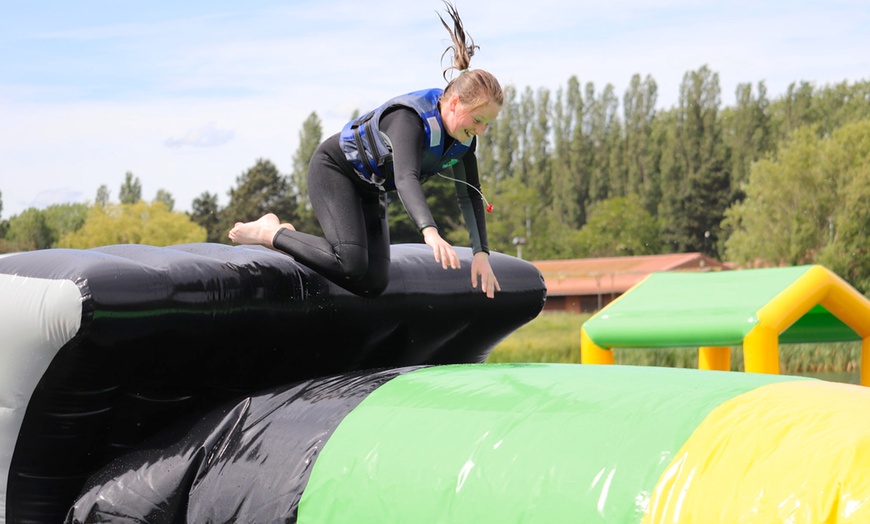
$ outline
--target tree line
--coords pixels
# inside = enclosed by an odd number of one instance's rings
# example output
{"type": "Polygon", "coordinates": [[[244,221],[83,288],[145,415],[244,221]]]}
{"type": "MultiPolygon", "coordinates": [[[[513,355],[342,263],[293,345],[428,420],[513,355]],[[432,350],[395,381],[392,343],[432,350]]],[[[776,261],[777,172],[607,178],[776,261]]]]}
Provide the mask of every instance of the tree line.
{"type": "MultiPolygon", "coordinates": [[[[683,75],[676,106],[657,110],[657,84],[651,76],[634,75],[621,98],[611,84],[600,89],[573,76],[558,90],[506,87],[504,107],[478,143],[483,193],[495,207],[488,219],[490,249],[513,254],[521,247],[524,259],[545,259],[697,252],[745,266],[823,263],[863,292],[870,292],[870,254],[866,234],[870,224],[870,81],[817,86],[805,81],[792,83],[782,95],[771,99],[764,82],[739,84],[732,105],[723,105],[718,74],[705,66],[683,75]]],[[[146,229],[145,223],[164,212],[192,226],[186,241],[229,242],[225,235],[234,222],[252,220],[270,211],[302,230],[318,233],[319,228],[307,201],[305,176],[308,162],[324,135],[318,115],[314,112],[303,122],[290,173],[282,174],[269,159],[259,159],[237,178],[226,206],[219,206],[218,194],[205,191],[193,201],[190,213],[173,213],[171,197],[166,191],[154,198],[146,220],[142,209],[132,213],[141,220],[125,222],[128,229],[146,229]]],[[[126,193],[118,205],[98,196],[93,205],[73,204],[28,211],[0,223],[0,250],[92,246],[86,242],[111,242],[120,235],[99,235],[121,223],[125,208],[136,205],[126,193]]],[[[425,184],[426,197],[445,237],[459,245],[469,244],[451,182],[436,177],[425,184]]],[[[395,195],[390,195],[392,242],[421,242],[421,238],[395,195]]],[[[156,243],[150,232],[138,234],[138,242],[156,243]]],[[[185,229],[165,226],[160,229],[186,235],[185,229]]],[[[135,184],[136,179],[129,173],[125,185],[135,184]]]]}

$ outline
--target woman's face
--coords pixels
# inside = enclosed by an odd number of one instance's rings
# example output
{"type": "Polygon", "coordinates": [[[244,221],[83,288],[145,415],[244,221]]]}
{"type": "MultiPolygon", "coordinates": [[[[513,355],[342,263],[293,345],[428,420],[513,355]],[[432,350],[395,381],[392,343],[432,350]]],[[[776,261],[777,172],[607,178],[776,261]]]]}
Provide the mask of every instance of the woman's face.
{"type": "Polygon", "coordinates": [[[492,121],[496,119],[501,108],[495,102],[491,101],[484,105],[476,108],[472,108],[462,103],[457,95],[452,95],[442,106],[441,111],[442,121],[449,136],[461,142],[466,142],[472,137],[483,133],[492,121]]]}

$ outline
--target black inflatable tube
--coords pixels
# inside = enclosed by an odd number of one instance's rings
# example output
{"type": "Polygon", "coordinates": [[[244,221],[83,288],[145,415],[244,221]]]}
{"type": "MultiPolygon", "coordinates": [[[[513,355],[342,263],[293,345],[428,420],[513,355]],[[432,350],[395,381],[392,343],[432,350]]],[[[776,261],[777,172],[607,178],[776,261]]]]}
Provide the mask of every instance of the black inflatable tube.
{"type": "Polygon", "coordinates": [[[68,513],[65,524],[75,524],[122,521],[155,524],[171,524],[179,522],[242,522],[249,523],[296,522],[300,500],[318,456],[331,435],[344,417],[377,388],[398,375],[418,368],[407,367],[384,370],[363,371],[303,381],[287,387],[273,389],[226,404],[208,414],[191,427],[181,426],[165,431],[130,453],[120,456],[90,478],[68,513]]]}

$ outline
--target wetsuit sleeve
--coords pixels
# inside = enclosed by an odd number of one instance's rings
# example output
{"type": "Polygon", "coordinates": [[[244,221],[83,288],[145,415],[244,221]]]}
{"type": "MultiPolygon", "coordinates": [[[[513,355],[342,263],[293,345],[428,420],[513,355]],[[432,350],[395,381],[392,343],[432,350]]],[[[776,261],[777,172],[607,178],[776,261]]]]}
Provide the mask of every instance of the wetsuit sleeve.
{"type": "Polygon", "coordinates": [[[468,183],[455,182],[455,189],[460,208],[469,233],[469,239],[474,253],[482,252],[489,253],[486,225],[486,220],[482,196],[480,192],[480,184],[478,166],[475,152],[477,140],[475,139],[472,149],[463,157],[463,161],[453,166],[453,179],[463,180],[468,183]]]}
{"type": "Polygon", "coordinates": [[[426,139],[426,133],[419,115],[411,109],[400,108],[383,115],[379,128],[388,136],[392,146],[394,179],[398,195],[410,217],[420,231],[427,227],[437,227],[423,193],[421,171],[423,150],[426,139]]]}

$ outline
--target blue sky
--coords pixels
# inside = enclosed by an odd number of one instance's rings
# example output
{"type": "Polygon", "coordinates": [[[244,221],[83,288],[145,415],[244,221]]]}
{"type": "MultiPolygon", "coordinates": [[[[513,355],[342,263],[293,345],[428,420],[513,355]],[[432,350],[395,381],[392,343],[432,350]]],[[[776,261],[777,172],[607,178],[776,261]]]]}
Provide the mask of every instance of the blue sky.
{"type": "MultiPolygon", "coordinates": [[[[260,158],[271,160],[283,174],[290,172],[302,122],[313,111],[321,118],[325,135],[338,131],[355,109],[366,111],[392,96],[419,88],[443,86],[440,58],[448,40],[435,11],[443,12],[443,3],[435,0],[275,0],[97,1],[4,0],[0,6],[0,185],[5,219],[31,206],[41,208],[54,203],[92,201],[100,184],[108,185],[114,200],[128,170],[140,179],[146,200],[164,188],[174,196],[177,210],[189,210],[192,200],[206,190],[217,195],[224,206],[237,178],[260,158]]],[[[597,93],[609,82],[621,97],[633,74],[651,75],[658,84],[660,108],[675,106],[682,75],[705,64],[720,75],[723,105],[732,105],[737,84],[764,81],[772,98],[781,95],[792,82],[804,80],[820,85],[870,79],[870,8],[865,0],[822,1],[556,0],[457,0],[456,5],[480,49],[471,66],[491,71],[507,86],[557,89],[572,76],[595,85],[597,93]]]]}

